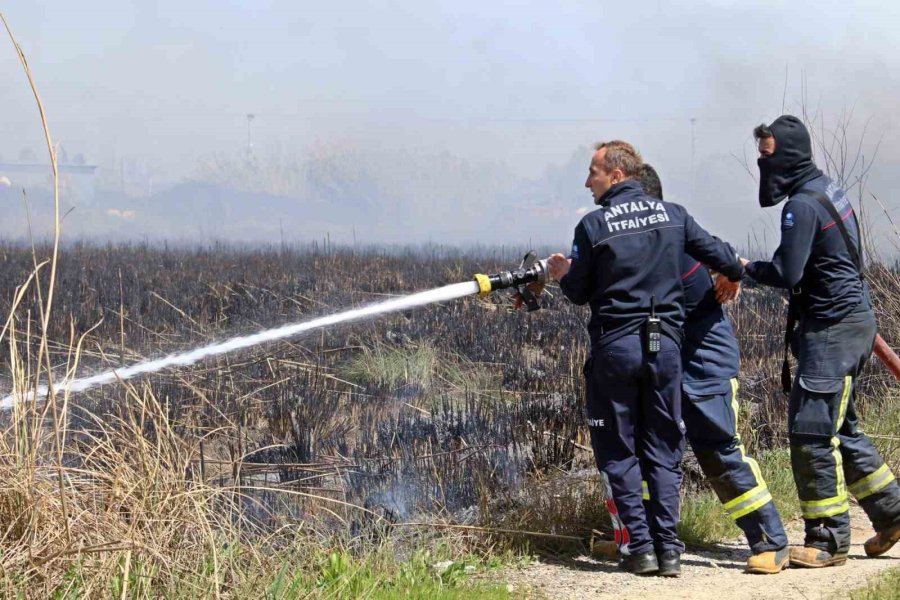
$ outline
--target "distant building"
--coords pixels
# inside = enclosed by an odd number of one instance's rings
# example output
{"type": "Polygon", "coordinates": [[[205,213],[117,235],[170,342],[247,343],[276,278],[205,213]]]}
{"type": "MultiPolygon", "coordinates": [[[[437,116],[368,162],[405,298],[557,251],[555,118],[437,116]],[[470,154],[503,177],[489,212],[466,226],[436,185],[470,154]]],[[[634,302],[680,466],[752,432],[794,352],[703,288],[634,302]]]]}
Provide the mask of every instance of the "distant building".
{"type": "MultiPolygon", "coordinates": [[[[41,189],[52,189],[52,171],[50,165],[33,162],[0,162],[0,192],[7,194],[11,191],[20,193],[22,189],[41,189]]],[[[94,198],[96,165],[78,164],[83,162],[79,154],[73,163],[58,164],[61,197],[70,204],[81,204],[90,205],[94,198]]]]}

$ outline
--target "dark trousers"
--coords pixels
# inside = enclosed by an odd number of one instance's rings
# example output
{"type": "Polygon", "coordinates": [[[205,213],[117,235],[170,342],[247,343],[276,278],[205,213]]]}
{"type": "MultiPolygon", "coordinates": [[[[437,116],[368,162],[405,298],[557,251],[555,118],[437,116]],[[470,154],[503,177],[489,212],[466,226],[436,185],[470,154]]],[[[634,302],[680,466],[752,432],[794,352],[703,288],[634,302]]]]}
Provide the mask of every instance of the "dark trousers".
{"type": "Polygon", "coordinates": [[[630,538],[628,550],[632,555],[654,550],[660,552],[671,549],[682,553],[684,546],[678,539],[676,529],[680,513],[681,460],[684,447],[684,425],[681,418],[681,351],[675,341],[663,336],[660,353],[645,354],[641,337],[634,334],[625,336],[595,351],[585,368],[588,423],[597,466],[607,477],[618,512],[630,538]],[[645,509],[641,481],[646,479],[650,498],[645,509]]]}
{"type": "Polygon", "coordinates": [[[806,528],[806,544],[832,552],[846,552],[850,546],[849,492],[853,494],[870,519],[877,532],[900,520],[900,491],[893,475],[867,436],[860,431],[855,406],[855,381],[872,350],[876,329],[874,316],[865,299],[853,312],[837,322],[831,323],[808,319],[802,320],[792,347],[800,365],[791,390],[788,421],[793,471],[806,528]]]}
{"type": "Polygon", "coordinates": [[[727,513],[744,532],[753,553],[758,553],[784,548],[787,544],[787,539],[780,516],[756,461],[747,455],[737,430],[739,409],[737,400],[738,382],[736,378],[723,382],[726,393],[703,395],[693,395],[685,391],[683,397],[683,416],[687,431],[687,436],[705,476],[710,483],[727,513]]]}

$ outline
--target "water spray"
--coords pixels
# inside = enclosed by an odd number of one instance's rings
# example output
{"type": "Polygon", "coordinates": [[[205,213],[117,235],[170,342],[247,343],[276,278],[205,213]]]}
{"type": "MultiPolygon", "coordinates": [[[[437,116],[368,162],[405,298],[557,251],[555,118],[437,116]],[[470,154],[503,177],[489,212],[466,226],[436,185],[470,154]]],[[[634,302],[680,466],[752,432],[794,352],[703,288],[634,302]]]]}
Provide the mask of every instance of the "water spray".
{"type": "MultiPolygon", "coordinates": [[[[244,336],[240,336],[189,351],[173,354],[157,359],[143,361],[127,367],[105,371],[92,376],[63,381],[54,387],[56,391],[66,393],[81,392],[101,385],[124,381],[139,375],[153,373],[169,367],[188,366],[206,358],[301,334],[313,330],[348,322],[361,320],[381,315],[476,294],[482,297],[501,289],[515,288],[531,312],[539,307],[537,298],[526,286],[530,283],[545,283],[548,279],[547,260],[537,260],[533,253],[529,252],[518,269],[490,275],[476,274],[473,281],[453,284],[373,304],[300,323],[292,324],[244,336]]],[[[31,400],[35,392],[30,391],[23,393],[13,393],[0,400],[0,410],[9,410],[18,402],[31,400]]],[[[36,392],[37,398],[45,398],[49,392],[47,386],[39,386],[36,392]]]]}

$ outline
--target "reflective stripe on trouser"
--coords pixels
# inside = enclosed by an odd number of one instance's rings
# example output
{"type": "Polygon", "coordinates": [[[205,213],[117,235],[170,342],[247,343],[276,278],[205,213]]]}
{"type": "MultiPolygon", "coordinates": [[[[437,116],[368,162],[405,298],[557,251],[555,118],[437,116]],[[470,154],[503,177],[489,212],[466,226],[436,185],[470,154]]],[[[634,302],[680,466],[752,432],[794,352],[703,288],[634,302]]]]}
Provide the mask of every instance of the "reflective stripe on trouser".
{"type": "Polygon", "coordinates": [[[834,489],[836,493],[832,496],[819,499],[805,500],[801,494],[800,503],[801,513],[804,519],[813,520],[839,515],[849,511],[849,505],[843,466],[843,458],[840,448],[840,441],[837,434],[843,424],[854,379],[850,376],[846,376],[843,381],[842,389],[839,403],[837,421],[833,435],[829,441],[832,460],[827,468],[833,472],[834,489]]]}
{"type": "Polygon", "coordinates": [[[791,391],[788,421],[793,472],[806,527],[806,544],[832,552],[848,550],[850,541],[849,492],[854,493],[878,532],[900,519],[900,489],[869,439],[860,430],[855,408],[855,379],[871,352],[875,334],[874,316],[865,301],[849,315],[836,323],[825,323],[810,319],[803,320],[796,336],[794,349],[800,366],[791,391]]]}
{"type": "Polygon", "coordinates": [[[783,548],[788,543],[781,519],[757,462],[747,455],[737,430],[739,411],[737,378],[722,383],[726,393],[700,396],[685,392],[682,408],[688,439],[704,474],[716,493],[726,512],[744,532],[752,551],[756,553],[783,548]]]}
{"type": "Polygon", "coordinates": [[[635,554],[648,551],[683,550],[684,546],[677,538],[677,525],[680,513],[681,460],[684,444],[680,402],[681,369],[679,348],[675,342],[664,336],[661,350],[653,356],[645,356],[640,335],[625,336],[598,349],[585,367],[588,423],[597,466],[607,476],[618,513],[629,534],[628,550],[635,554]],[[650,500],[644,501],[643,480],[647,481],[650,500]]]}
{"type": "Polygon", "coordinates": [[[880,468],[873,473],[849,485],[848,488],[851,494],[859,500],[862,500],[880,491],[888,486],[895,478],[887,465],[883,464],[880,468]]]}

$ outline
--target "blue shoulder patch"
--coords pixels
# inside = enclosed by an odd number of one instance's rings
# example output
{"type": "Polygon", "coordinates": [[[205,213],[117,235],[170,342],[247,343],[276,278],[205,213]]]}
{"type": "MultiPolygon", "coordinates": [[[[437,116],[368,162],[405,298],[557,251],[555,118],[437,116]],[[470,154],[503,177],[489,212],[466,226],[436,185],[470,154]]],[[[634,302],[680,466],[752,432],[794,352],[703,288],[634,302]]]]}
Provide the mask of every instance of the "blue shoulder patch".
{"type": "Polygon", "coordinates": [[[572,259],[578,259],[579,257],[579,252],[578,248],[577,243],[573,243],[571,255],[572,259]]]}
{"type": "Polygon", "coordinates": [[[794,216],[792,212],[786,212],[783,219],[782,224],[782,230],[785,230],[793,228],[795,223],[794,216]]]}

